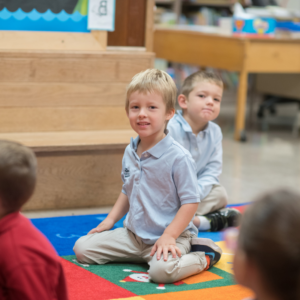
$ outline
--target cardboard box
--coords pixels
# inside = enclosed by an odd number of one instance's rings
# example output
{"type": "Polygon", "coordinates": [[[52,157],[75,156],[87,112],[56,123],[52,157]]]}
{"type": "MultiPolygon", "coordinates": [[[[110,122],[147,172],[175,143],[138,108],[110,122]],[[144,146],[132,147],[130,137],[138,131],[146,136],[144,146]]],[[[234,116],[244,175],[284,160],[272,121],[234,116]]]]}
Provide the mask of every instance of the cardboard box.
{"type": "Polygon", "coordinates": [[[233,34],[237,36],[241,36],[260,37],[264,38],[273,37],[275,34],[276,23],[275,19],[269,18],[255,18],[251,19],[233,18],[233,34]]]}

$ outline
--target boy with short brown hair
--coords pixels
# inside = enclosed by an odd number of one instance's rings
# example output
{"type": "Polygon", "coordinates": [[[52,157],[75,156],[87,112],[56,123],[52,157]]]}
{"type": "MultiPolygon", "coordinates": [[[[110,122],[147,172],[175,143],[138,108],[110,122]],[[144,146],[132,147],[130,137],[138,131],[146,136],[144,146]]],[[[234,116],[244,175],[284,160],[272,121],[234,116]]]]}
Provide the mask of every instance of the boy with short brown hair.
{"type": "Polygon", "coordinates": [[[240,214],[237,210],[226,208],[227,202],[227,194],[225,188],[219,184],[219,177],[222,171],[222,133],[220,127],[211,121],[217,118],[219,114],[223,91],[223,83],[220,77],[214,73],[199,71],[186,78],[183,84],[180,95],[178,97],[178,103],[182,110],[178,112],[170,121],[168,125],[168,129],[173,138],[180,144],[190,152],[196,164],[197,178],[198,186],[200,194],[200,203],[198,207],[194,223],[200,231],[218,231],[229,226],[236,225],[240,214]]]}
{"type": "Polygon", "coordinates": [[[0,262],[0,299],[21,299],[36,300],[34,299],[64,300],[68,299],[66,284],[61,262],[55,251],[47,239],[33,226],[29,220],[20,214],[20,209],[29,199],[33,193],[36,181],[36,159],[34,153],[28,148],[15,142],[0,140],[0,247],[1,251],[0,262]]]}
{"type": "Polygon", "coordinates": [[[171,137],[165,129],[168,121],[174,114],[174,109],[176,98],[176,87],[171,77],[165,72],[154,69],[149,69],[134,76],[127,89],[125,108],[131,125],[138,135],[126,148],[122,162],[122,172],[123,188],[112,210],[104,221],[86,235],[78,239],[74,247],[74,251],[79,262],[93,264],[103,264],[111,262],[147,262],[149,266],[149,275],[151,280],[158,283],[172,283],[205,270],[212,266],[220,259],[222,250],[209,239],[200,239],[199,246],[190,254],[192,238],[197,236],[198,231],[192,222],[193,217],[198,206],[199,194],[194,164],[191,155],[171,137]],[[111,229],[127,212],[123,228],[111,229]],[[204,252],[209,248],[209,253],[204,252]]]}

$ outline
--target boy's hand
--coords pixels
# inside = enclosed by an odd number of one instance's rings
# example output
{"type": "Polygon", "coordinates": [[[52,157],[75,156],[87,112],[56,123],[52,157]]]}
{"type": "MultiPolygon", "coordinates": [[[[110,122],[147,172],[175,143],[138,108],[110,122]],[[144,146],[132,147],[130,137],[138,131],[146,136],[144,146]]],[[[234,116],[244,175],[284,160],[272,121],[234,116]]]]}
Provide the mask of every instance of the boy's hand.
{"type": "Polygon", "coordinates": [[[160,260],[162,252],[163,254],[164,261],[167,261],[168,257],[168,253],[171,252],[173,258],[176,258],[176,254],[180,257],[181,257],[181,253],[180,249],[176,246],[176,240],[170,235],[166,233],[164,233],[157,241],[154,245],[151,251],[150,256],[154,256],[155,252],[158,260],[160,260]]]}
{"type": "Polygon", "coordinates": [[[88,234],[88,235],[90,234],[97,233],[101,233],[99,232],[110,230],[114,225],[114,221],[111,219],[107,218],[102,222],[95,228],[91,230],[88,234]]]}

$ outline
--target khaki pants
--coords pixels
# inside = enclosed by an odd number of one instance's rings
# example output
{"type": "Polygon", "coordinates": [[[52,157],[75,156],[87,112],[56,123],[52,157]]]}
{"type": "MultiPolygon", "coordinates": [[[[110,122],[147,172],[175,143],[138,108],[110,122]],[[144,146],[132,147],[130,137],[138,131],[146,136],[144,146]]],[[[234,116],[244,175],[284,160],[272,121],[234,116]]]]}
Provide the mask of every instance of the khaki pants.
{"type": "Polygon", "coordinates": [[[204,252],[194,252],[190,253],[191,247],[191,240],[194,236],[188,231],[183,232],[176,241],[176,245],[181,251],[182,257],[173,258],[170,253],[167,261],[163,261],[163,257],[157,261],[156,254],[151,258],[150,253],[153,245],[148,245],[142,242],[142,240],[132,232],[126,228],[118,228],[114,230],[83,236],[77,240],[73,249],[79,262],[91,264],[105,264],[111,262],[129,262],[138,263],[147,262],[149,265],[149,275],[151,280],[158,283],[172,283],[201,272],[206,268],[207,264],[204,252]]]}
{"type": "Polygon", "coordinates": [[[213,185],[211,192],[200,202],[197,210],[196,215],[200,215],[201,216],[206,214],[220,209],[225,207],[226,206],[228,202],[228,198],[227,193],[224,187],[220,185],[213,185]]]}

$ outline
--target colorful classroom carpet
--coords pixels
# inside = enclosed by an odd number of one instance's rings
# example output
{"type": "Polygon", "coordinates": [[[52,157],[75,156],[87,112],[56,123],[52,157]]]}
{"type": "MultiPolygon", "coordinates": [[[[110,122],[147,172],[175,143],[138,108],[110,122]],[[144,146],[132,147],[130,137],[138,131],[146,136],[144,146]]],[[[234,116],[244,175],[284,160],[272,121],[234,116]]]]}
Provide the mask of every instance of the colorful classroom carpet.
{"type": "MultiPolygon", "coordinates": [[[[211,238],[222,248],[223,252],[221,260],[211,269],[173,284],[158,284],[150,282],[147,272],[148,268],[146,264],[115,263],[103,265],[91,265],[81,264],[77,262],[72,248],[76,240],[81,236],[86,234],[92,228],[96,227],[106,216],[104,213],[100,215],[93,215],[36,219],[32,220],[33,224],[45,234],[54,246],[61,257],[67,279],[70,300],[102,300],[106,299],[147,300],[153,300],[160,299],[164,300],[179,299],[183,299],[190,300],[194,299],[217,300],[238,300],[243,299],[252,295],[250,291],[236,284],[233,279],[233,275],[232,265],[233,255],[226,247],[220,232],[212,233],[207,232],[203,233],[199,233],[199,237],[211,238]]],[[[245,205],[233,206],[243,212],[245,205]]],[[[121,227],[124,220],[120,220],[114,227],[121,227]]]]}

